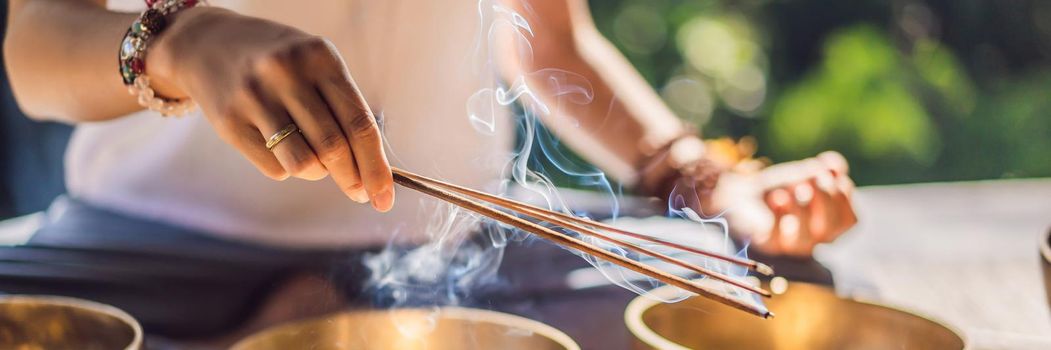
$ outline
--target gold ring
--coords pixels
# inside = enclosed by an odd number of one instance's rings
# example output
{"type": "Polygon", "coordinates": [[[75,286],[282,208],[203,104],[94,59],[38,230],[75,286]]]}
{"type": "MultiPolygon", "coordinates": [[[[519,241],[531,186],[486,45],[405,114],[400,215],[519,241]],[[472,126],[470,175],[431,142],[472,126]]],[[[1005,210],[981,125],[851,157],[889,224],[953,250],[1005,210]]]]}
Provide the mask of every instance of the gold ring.
{"type": "Polygon", "coordinates": [[[295,123],[291,123],[271,136],[266,143],[266,148],[270,151],[286,138],[290,135],[300,130],[295,123]]]}

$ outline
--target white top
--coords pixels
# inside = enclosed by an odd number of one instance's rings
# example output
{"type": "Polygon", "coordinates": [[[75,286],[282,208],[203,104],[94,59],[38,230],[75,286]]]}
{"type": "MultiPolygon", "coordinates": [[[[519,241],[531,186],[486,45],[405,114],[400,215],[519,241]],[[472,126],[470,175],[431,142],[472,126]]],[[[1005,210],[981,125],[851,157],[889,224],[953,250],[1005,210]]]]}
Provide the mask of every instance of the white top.
{"type": "MultiPolygon", "coordinates": [[[[315,182],[294,179],[278,182],[264,177],[244,157],[218,138],[209,123],[198,112],[179,118],[163,118],[155,113],[144,111],[106,122],[77,125],[66,154],[66,182],[72,196],[116,211],[181,226],[227,238],[290,247],[364,246],[387,243],[396,231],[399,239],[420,237],[434,201],[398,186],[395,208],[388,214],[378,214],[368,205],[356,204],[345,197],[330,178],[315,182]]],[[[383,117],[389,156],[393,165],[479,189],[495,191],[500,171],[510,158],[513,127],[507,118],[497,118],[496,133],[477,132],[466,112],[469,97],[492,82],[473,58],[479,26],[475,1],[317,0],[306,2],[282,0],[219,0],[209,2],[245,14],[278,21],[330,39],[340,50],[363,93],[377,115],[383,117]]],[[[110,9],[136,11],[143,9],[143,0],[109,0],[110,9]]]]}

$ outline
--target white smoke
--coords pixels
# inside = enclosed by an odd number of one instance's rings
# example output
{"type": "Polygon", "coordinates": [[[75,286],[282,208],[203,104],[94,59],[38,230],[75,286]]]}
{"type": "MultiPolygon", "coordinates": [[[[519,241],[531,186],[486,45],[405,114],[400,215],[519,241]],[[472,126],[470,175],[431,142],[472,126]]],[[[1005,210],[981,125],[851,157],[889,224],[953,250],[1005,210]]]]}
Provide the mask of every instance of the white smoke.
{"type": "MultiPolygon", "coordinates": [[[[594,97],[591,83],[581,75],[559,69],[543,69],[508,78],[499,65],[503,41],[509,39],[521,62],[532,61],[534,32],[526,16],[495,0],[478,0],[478,42],[469,61],[488,83],[465,102],[467,117],[476,131],[486,135],[495,134],[508,111],[517,107],[520,111],[515,119],[519,130],[519,144],[512,159],[505,167],[505,180],[497,195],[505,196],[514,186],[543,199],[549,209],[580,216],[589,214],[575,212],[553,183],[550,174],[575,179],[579,186],[594,190],[607,196],[613,219],[619,214],[619,189],[598,169],[576,161],[562,153],[559,141],[541,126],[540,120],[559,112],[561,105],[548,106],[544,101],[554,101],[558,103],[590,104],[594,97]]],[[[427,207],[425,212],[432,216],[426,233],[430,241],[420,247],[400,249],[392,245],[380,253],[365,258],[365,264],[372,273],[368,286],[377,297],[380,305],[388,307],[454,305],[461,303],[475,287],[496,281],[497,270],[508,242],[526,240],[529,235],[506,226],[488,222],[477,215],[447,204],[438,204],[437,208],[427,207]]],[[[583,253],[569,250],[587,261],[611,282],[641,295],[664,284],[654,279],[583,253]]],[[[688,209],[681,197],[671,196],[668,213],[707,225],[716,225],[724,234],[727,251],[733,251],[724,218],[705,219],[688,209]]],[[[625,257],[657,265],[655,260],[593,237],[566,232],[589,243],[625,257]]],[[[747,271],[714,259],[698,258],[690,260],[708,268],[736,276],[744,276],[747,271]]],[[[639,242],[643,246],[668,255],[680,255],[666,247],[639,242]]],[[[675,302],[691,295],[683,292],[664,302],[675,302]]]]}

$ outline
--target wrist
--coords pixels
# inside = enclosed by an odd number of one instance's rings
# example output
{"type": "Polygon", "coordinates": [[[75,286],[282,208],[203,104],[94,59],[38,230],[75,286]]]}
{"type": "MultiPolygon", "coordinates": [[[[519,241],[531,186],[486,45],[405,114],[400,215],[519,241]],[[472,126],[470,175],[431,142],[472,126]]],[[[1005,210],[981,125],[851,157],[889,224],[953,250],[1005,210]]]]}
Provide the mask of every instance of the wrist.
{"type": "Polygon", "coordinates": [[[639,168],[639,180],[636,187],[638,191],[644,194],[665,198],[674,187],[676,182],[685,175],[685,170],[693,168],[695,164],[705,159],[706,149],[704,141],[692,134],[684,134],[668,142],[654,151],[639,168]]]}
{"type": "Polygon", "coordinates": [[[770,163],[768,159],[754,157],[757,146],[753,137],[744,137],[736,141],[727,137],[703,141],[696,136],[688,135],[675,139],[667,144],[647,163],[649,167],[641,171],[640,192],[661,198],[677,209],[683,207],[690,207],[708,213],[715,213],[724,209],[725,197],[722,205],[716,197],[717,185],[724,180],[731,181],[739,175],[747,175],[757,172],[770,163]]]}
{"type": "Polygon", "coordinates": [[[156,37],[151,44],[146,60],[147,73],[151,79],[151,84],[158,94],[172,98],[190,98],[185,86],[180,79],[180,72],[185,65],[187,54],[191,54],[196,50],[194,46],[199,38],[200,28],[215,18],[217,14],[229,12],[228,10],[207,6],[199,6],[179,11],[166,17],[168,24],[167,28],[156,37]]]}

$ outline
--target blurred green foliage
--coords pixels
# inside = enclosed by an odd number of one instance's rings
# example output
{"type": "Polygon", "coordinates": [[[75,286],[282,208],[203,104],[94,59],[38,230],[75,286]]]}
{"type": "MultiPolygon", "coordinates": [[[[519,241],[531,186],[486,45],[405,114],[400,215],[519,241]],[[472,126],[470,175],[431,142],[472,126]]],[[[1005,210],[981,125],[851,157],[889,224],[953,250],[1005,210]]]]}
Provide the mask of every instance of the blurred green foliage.
{"type": "Polygon", "coordinates": [[[762,153],[776,161],[804,158],[827,149],[839,150],[851,160],[853,177],[860,184],[873,184],[1047,176],[1051,174],[1051,2],[1032,0],[1005,2],[991,0],[859,1],[812,0],[808,1],[749,0],[733,1],[696,0],[592,0],[591,7],[599,29],[617,45],[681,117],[702,127],[706,136],[756,136],[762,153]]]}
{"type": "MultiPolygon", "coordinates": [[[[939,151],[940,138],[919,98],[910,92],[909,73],[907,62],[879,32],[867,25],[835,33],[826,42],[823,62],[803,79],[787,88],[773,106],[769,123],[769,141],[779,147],[771,150],[775,155],[788,156],[812,154],[828,148],[852,147],[867,157],[886,159],[908,159],[918,164],[929,165],[939,151]]],[[[955,91],[958,86],[950,86],[955,91]]]]}

